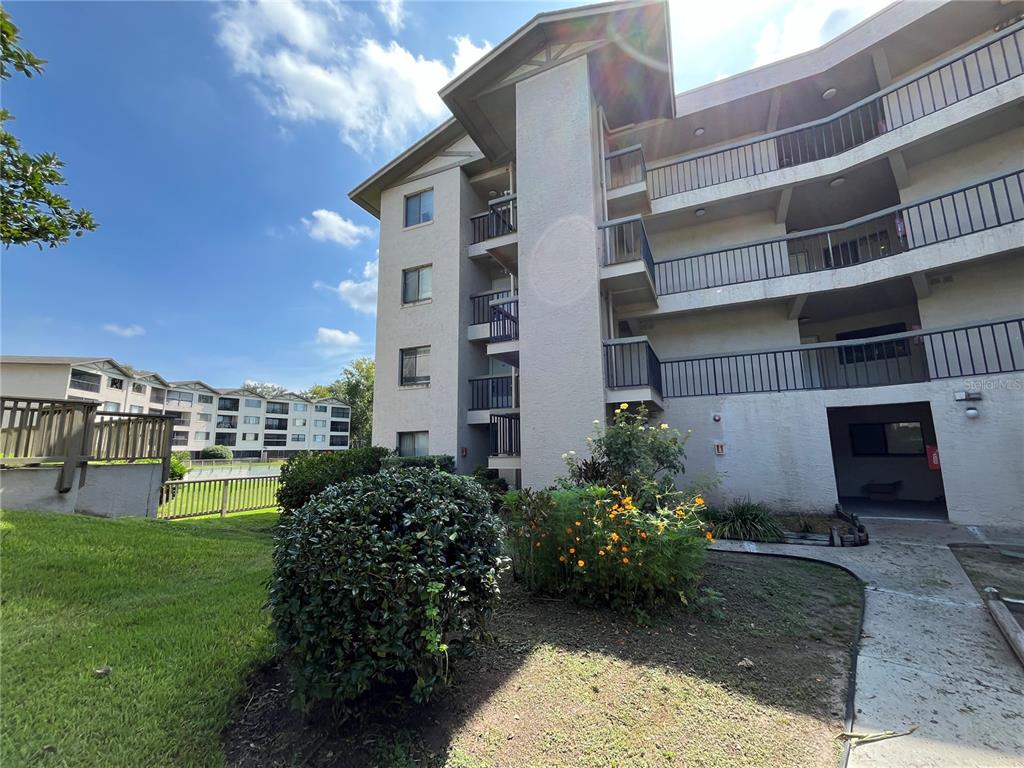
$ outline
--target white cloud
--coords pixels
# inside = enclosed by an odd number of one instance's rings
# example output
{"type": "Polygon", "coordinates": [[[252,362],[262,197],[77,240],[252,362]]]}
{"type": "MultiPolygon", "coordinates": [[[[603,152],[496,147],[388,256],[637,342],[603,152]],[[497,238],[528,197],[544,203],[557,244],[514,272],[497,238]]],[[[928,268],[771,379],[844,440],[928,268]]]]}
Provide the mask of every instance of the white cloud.
{"type": "Polygon", "coordinates": [[[376,315],[378,284],[378,260],[365,262],[362,273],[364,280],[358,281],[347,279],[340,282],[336,287],[317,280],[312,286],[316,289],[327,290],[335,293],[353,309],[364,314],[376,315]]]}
{"type": "Polygon", "coordinates": [[[302,221],[312,239],[319,241],[332,241],[350,248],[355,246],[363,239],[371,236],[374,232],[368,227],[357,224],[336,212],[324,209],[317,209],[312,212],[312,220],[303,218],[302,221]]]}
{"type": "Polygon", "coordinates": [[[403,147],[416,135],[449,115],[436,91],[491,48],[488,41],[479,46],[466,37],[456,37],[450,63],[414,54],[393,40],[386,45],[360,32],[366,27],[352,19],[354,12],[333,2],[305,5],[289,2],[224,4],[217,15],[220,26],[218,40],[230,57],[236,71],[253,78],[270,112],[286,121],[324,121],[336,125],[343,140],[357,151],[403,147]]]}
{"type": "Polygon", "coordinates": [[[754,66],[759,66],[790,57],[819,46],[889,4],[892,0],[846,0],[840,4],[818,0],[798,0],[790,5],[780,19],[773,19],[765,25],[758,40],[754,45],[755,59],[754,66]]]}
{"type": "Polygon", "coordinates": [[[362,340],[356,332],[324,327],[319,327],[314,342],[319,352],[324,356],[333,357],[353,352],[361,346],[362,340]]]}
{"type": "Polygon", "coordinates": [[[396,33],[401,30],[404,25],[405,10],[403,0],[378,0],[378,7],[392,31],[396,33]]]}
{"type": "Polygon", "coordinates": [[[129,338],[144,335],[146,330],[140,325],[136,324],[125,326],[114,323],[109,323],[102,326],[103,330],[125,338],[129,338]]]}

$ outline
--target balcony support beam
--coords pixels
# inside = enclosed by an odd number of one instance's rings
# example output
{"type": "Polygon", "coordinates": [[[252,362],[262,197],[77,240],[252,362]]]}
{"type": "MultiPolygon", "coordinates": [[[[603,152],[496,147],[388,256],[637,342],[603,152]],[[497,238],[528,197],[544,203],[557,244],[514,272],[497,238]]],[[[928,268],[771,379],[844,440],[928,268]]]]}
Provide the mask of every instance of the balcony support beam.
{"type": "Polygon", "coordinates": [[[781,190],[778,203],[776,208],[775,219],[775,223],[780,224],[784,224],[787,218],[792,196],[792,187],[787,187],[781,190]]]}
{"type": "Polygon", "coordinates": [[[789,303],[787,314],[787,318],[790,320],[798,320],[808,297],[808,294],[801,294],[794,297],[789,303]]]}
{"type": "Polygon", "coordinates": [[[897,186],[902,189],[910,185],[910,179],[904,156],[902,150],[897,150],[887,155],[887,158],[897,186]]]}
{"type": "Polygon", "coordinates": [[[778,119],[781,103],[781,93],[779,89],[772,90],[769,107],[768,116],[766,124],[766,132],[771,133],[777,131],[778,119]]]}
{"type": "Polygon", "coordinates": [[[931,295],[931,288],[928,282],[927,275],[923,272],[917,272],[911,275],[911,281],[916,295],[919,300],[927,298],[931,295]]]}

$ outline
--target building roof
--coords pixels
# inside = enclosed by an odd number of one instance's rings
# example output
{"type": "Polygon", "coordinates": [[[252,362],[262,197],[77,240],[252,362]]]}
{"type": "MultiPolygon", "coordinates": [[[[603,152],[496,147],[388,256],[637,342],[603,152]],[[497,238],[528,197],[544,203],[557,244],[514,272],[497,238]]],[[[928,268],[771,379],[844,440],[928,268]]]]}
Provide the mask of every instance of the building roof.
{"type": "Polygon", "coordinates": [[[94,363],[106,363],[120,371],[127,377],[131,377],[135,374],[112,358],[106,357],[64,356],[32,356],[10,355],[0,355],[0,364],[24,364],[47,365],[82,365],[94,363]]]}

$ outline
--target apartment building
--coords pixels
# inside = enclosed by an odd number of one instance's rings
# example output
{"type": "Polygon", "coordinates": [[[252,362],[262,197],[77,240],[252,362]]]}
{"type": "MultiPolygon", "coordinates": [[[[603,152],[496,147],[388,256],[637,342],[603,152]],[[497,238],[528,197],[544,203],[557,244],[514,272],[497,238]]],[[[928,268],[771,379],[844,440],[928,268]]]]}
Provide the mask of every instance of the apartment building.
{"type": "Polygon", "coordinates": [[[286,458],[296,452],[346,450],[349,446],[351,409],[335,398],[309,399],[294,393],[286,393],[269,399],[243,388],[214,388],[201,381],[169,381],[152,372],[131,370],[109,358],[18,356],[0,356],[0,391],[9,396],[81,400],[99,402],[103,411],[129,413],[158,413],[173,417],[172,448],[198,455],[209,445],[230,446],[236,458],[286,458]]]}
{"type": "Polygon", "coordinates": [[[525,486],[544,487],[563,472],[562,452],[585,451],[585,436],[621,402],[645,403],[657,419],[690,434],[685,481],[707,473],[721,478],[717,498],[748,497],[788,509],[831,510],[836,504],[983,524],[1024,523],[1024,30],[1021,2],[898,2],[817,49],[679,94],[673,92],[672,55],[665,2],[616,2],[538,15],[439,92],[454,116],[352,191],[351,198],[381,221],[373,441],[406,453],[452,453],[463,472],[485,463],[525,486]]]}

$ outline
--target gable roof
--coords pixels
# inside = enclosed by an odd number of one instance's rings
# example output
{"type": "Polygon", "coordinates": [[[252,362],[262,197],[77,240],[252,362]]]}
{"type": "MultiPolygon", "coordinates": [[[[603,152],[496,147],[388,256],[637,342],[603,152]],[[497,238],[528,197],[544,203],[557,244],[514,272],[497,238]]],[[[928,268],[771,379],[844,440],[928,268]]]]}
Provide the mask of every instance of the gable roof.
{"type": "Polygon", "coordinates": [[[12,355],[1,355],[0,364],[24,364],[47,365],[79,365],[105,363],[115,368],[130,379],[134,374],[111,357],[59,356],[34,356],[12,355]]]}

